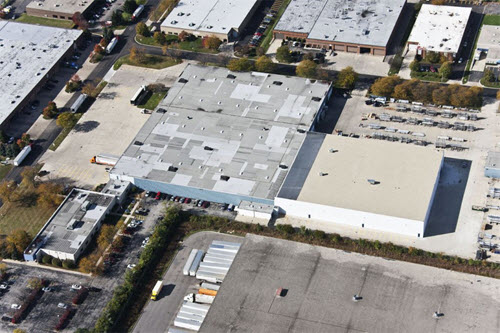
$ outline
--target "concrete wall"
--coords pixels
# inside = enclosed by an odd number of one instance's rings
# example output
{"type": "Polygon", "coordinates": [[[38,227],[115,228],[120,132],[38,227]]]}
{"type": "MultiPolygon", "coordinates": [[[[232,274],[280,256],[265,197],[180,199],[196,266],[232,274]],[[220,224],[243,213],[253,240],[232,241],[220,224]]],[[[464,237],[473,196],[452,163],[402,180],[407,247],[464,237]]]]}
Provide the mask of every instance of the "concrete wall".
{"type": "Polygon", "coordinates": [[[492,178],[496,178],[500,179],[500,170],[499,168],[495,168],[485,167],[484,174],[487,177],[492,178]]]}
{"type": "Polygon", "coordinates": [[[255,211],[245,209],[241,209],[237,207],[235,209],[238,213],[238,215],[244,216],[246,217],[257,218],[269,221],[271,219],[272,215],[272,213],[257,212],[255,211]]]}
{"type": "Polygon", "coordinates": [[[348,225],[361,228],[371,229],[401,234],[416,237],[423,237],[424,233],[424,221],[418,221],[395,217],[382,215],[359,211],[299,201],[280,198],[275,198],[275,205],[279,206],[280,210],[288,215],[298,217],[304,219],[312,219],[348,225]]]}

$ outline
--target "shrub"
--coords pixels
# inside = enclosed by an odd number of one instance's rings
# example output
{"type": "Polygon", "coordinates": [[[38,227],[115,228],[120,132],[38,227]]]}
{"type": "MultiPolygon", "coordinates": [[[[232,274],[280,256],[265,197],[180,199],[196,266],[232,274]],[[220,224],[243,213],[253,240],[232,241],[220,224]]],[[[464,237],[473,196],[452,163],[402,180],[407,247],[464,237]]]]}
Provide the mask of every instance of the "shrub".
{"type": "Polygon", "coordinates": [[[53,258],[51,256],[47,255],[43,255],[42,259],[42,263],[45,264],[50,264],[53,258]]]}
{"type": "Polygon", "coordinates": [[[56,258],[52,258],[52,261],[51,262],[53,266],[61,267],[62,265],[62,263],[60,259],[56,258]]]}
{"type": "Polygon", "coordinates": [[[69,260],[66,260],[62,261],[62,267],[66,269],[71,269],[75,268],[75,265],[73,261],[68,259],[69,260]]]}
{"type": "Polygon", "coordinates": [[[335,233],[333,234],[332,234],[331,238],[333,243],[337,244],[343,242],[343,238],[339,234],[335,233]]]}
{"type": "Polygon", "coordinates": [[[276,229],[281,232],[281,233],[286,235],[290,235],[296,232],[293,226],[288,224],[280,224],[276,226],[276,229]]]}
{"type": "Polygon", "coordinates": [[[326,233],[324,231],[320,230],[314,230],[313,233],[313,237],[316,239],[325,239],[326,237],[326,233]]]}

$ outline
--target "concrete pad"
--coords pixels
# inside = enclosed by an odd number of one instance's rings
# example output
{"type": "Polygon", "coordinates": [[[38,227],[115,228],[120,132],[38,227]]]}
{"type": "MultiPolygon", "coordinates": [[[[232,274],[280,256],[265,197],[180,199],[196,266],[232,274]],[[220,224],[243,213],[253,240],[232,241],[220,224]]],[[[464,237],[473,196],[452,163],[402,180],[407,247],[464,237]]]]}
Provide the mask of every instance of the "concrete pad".
{"type": "Polygon", "coordinates": [[[384,62],[385,57],[366,54],[361,54],[342,52],[335,52],[334,57],[330,51],[325,58],[325,64],[321,67],[331,70],[339,71],[350,65],[357,73],[364,74],[382,76],[386,76],[390,68],[390,64],[388,62],[384,62]]]}
{"type": "Polygon", "coordinates": [[[148,69],[123,65],[113,76],[90,109],[84,114],[75,128],[55,151],[47,151],[40,161],[45,164],[42,170],[48,171],[47,179],[58,179],[64,183],[86,188],[92,188],[99,184],[107,182],[109,178],[104,166],[90,164],[89,160],[95,155],[103,153],[115,155],[121,155],[131,142],[139,130],[145,123],[149,115],[140,113],[139,108],[130,104],[130,99],[141,85],[146,85],[152,83],[163,83],[168,86],[175,81],[180,72],[185,68],[186,62],[163,70],[148,69]]]}

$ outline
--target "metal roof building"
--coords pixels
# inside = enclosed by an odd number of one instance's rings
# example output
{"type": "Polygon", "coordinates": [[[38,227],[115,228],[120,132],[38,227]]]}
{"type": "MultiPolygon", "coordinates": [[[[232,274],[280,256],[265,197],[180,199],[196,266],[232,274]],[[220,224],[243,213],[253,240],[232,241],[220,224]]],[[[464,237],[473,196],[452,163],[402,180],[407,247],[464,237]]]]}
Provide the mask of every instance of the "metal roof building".
{"type": "Polygon", "coordinates": [[[495,65],[500,63],[500,26],[486,25],[482,25],[480,35],[477,43],[476,54],[476,60],[479,60],[481,51],[486,54],[486,64],[495,64],[495,65]]]}
{"type": "Polygon", "coordinates": [[[276,38],[294,38],[305,39],[308,45],[315,48],[322,48],[339,51],[344,51],[356,53],[368,53],[380,55],[385,55],[394,30],[397,25],[406,0],[353,0],[349,1],[337,0],[292,0],[273,31],[276,38]]]}
{"type": "Polygon", "coordinates": [[[31,261],[38,259],[44,254],[63,260],[69,260],[76,261],[91,241],[93,236],[98,232],[102,223],[108,212],[112,209],[116,202],[116,197],[113,195],[78,189],[74,188],[61,204],[24,252],[24,260],[31,261]]]}
{"type": "Polygon", "coordinates": [[[461,46],[463,37],[465,31],[472,11],[471,7],[446,6],[423,4],[420,10],[408,40],[409,50],[416,50],[418,54],[425,56],[425,52],[431,51],[441,53],[448,56],[451,59],[455,57],[461,46]]]}
{"type": "Polygon", "coordinates": [[[485,169],[484,173],[486,177],[495,178],[500,178],[500,152],[490,151],[488,154],[485,165],[485,169]]]}
{"type": "Polygon", "coordinates": [[[308,131],[313,129],[331,93],[331,85],[301,78],[253,72],[238,73],[222,68],[188,65],[178,80],[169,91],[167,96],[151,116],[110,173],[110,178],[128,181],[143,189],[203,200],[237,205],[244,201],[271,205],[308,131]]]}
{"type": "Polygon", "coordinates": [[[91,9],[94,4],[94,0],[39,0],[30,2],[26,7],[26,12],[28,15],[44,17],[56,19],[72,20],[73,15],[77,12],[84,14],[91,9]]]}
{"type": "Polygon", "coordinates": [[[199,36],[214,35],[223,40],[232,40],[237,38],[240,32],[248,22],[260,4],[261,0],[181,0],[166,18],[161,25],[161,30],[169,34],[179,34],[182,30],[199,36]]]}
{"type": "Polygon", "coordinates": [[[75,43],[82,35],[82,31],[57,28],[6,21],[0,21],[0,76],[1,80],[0,91],[3,101],[0,105],[0,125],[4,125],[14,114],[28,103],[32,96],[40,87],[57,67],[58,62],[73,50],[75,43]]]}
{"type": "Polygon", "coordinates": [[[423,237],[438,182],[443,161],[443,153],[438,151],[416,146],[398,145],[384,141],[350,138],[334,135],[328,135],[317,133],[309,133],[275,201],[275,205],[289,215],[307,219],[314,219],[397,233],[419,237],[423,237]]]}

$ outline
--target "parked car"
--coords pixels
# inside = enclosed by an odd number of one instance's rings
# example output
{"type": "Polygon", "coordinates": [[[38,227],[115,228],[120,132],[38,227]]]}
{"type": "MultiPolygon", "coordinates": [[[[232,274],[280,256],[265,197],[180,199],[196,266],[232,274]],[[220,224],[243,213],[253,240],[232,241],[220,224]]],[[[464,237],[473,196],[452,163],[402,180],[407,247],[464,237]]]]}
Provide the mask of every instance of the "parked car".
{"type": "Polygon", "coordinates": [[[77,284],[73,284],[71,287],[71,289],[75,290],[79,290],[83,287],[82,286],[77,284]]]}
{"type": "Polygon", "coordinates": [[[53,291],[53,288],[49,287],[44,287],[43,286],[42,291],[46,292],[50,292],[53,291]]]}
{"type": "Polygon", "coordinates": [[[16,309],[16,310],[21,308],[21,305],[17,304],[12,304],[11,307],[11,309],[16,309]]]}
{"type": "Polygon", "coordinates": [[[67,307],[67,305],[63,303],[58,303],[58,308],[66,309],[67,307]]]}
{"type": "Polygon", "coordinates": [[[201,207],[203,205],[204,201],[200,200],[197,205],[199,207],[201,207]]]}
{"type": "Polygon", "coordinates": [[[203,203],[201,207],[204,208],[208,208],[210,206],[210,202],[206,201],[204,202],[203,203]]]}
{"type": "Polygon", "coordinates": [[[132,269],[136,267],[136,264],[131,264],[127,265],[127,267],[128,269],[132,269]]]}
{"type": "Polygon", "coordinates": [[[156,197],[155,195],[155,200],[160,200],[161,196],[161,192],[157,192],[156,197]]]}
{"type": "Polygon", "coordinates": [[[4,289],[4,290],[8,288],[8,284],[4,282],[0,284],[0,289],[4,289]]]}

